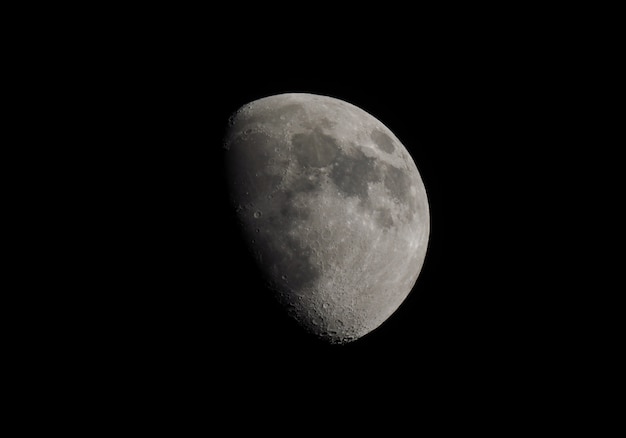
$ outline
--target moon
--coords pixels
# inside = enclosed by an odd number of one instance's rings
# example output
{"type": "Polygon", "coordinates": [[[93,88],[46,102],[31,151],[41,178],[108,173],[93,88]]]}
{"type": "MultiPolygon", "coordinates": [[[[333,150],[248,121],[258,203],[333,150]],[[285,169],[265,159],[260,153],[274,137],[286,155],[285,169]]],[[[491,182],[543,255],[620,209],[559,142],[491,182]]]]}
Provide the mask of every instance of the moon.
{"type": "Polygon", "coordinates": [[[264,97],[242,106],[230,118],[224,142],[229,195],[245,240],[271,291],[288,314],[306,331],[331,344],[344,344],[357,340],[377,328],[396,311],[414,287],[425,260],[430,228],[429,206],[424,184],[416,165],[408,151],[390,129],[372,115],[352,104],[333,97],[304,93],[287,93],[264,97]]]}

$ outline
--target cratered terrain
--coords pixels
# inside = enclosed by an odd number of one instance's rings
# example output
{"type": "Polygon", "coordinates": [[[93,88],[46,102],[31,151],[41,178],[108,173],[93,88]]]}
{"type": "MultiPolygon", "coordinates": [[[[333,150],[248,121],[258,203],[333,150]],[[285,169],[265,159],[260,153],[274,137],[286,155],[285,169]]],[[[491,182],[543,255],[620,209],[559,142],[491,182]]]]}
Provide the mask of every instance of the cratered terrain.
{"type": "Polygon", "coordinates": [[[287,312],[305,330],[330,343],[343,344],[356,340],[377,328],[395,312],[414,287],[424,262],[430,230],[428,201],[424,185],[414,161],[402,143],[381,121],[353,104],[332,97],[302,93],[288,93],[261,98],[243,106],[230,117],[224,143],[229,194],[245,240],[269,288],[287,312]]]}

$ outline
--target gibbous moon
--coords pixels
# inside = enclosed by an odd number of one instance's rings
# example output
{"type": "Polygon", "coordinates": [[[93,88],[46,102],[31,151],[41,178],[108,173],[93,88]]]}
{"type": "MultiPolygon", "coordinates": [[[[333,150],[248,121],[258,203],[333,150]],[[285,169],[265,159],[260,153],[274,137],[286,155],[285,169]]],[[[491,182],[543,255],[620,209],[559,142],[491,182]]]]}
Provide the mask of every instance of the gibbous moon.
{"type": "Polygon", "coordinates": [[[343,344],[356,340],[377,328],[395,312],[415,285],[426,255],[430,227],[428,201],[423,181],[411,156],[399,140],[381,121],[354,105],[332,97],[302,93],[288,93],[262,98],[245,105],[232,115],[224,141],[229,192],[246,241],[268,285],[287,312],[305,330],[330,343],[343,344]]]}

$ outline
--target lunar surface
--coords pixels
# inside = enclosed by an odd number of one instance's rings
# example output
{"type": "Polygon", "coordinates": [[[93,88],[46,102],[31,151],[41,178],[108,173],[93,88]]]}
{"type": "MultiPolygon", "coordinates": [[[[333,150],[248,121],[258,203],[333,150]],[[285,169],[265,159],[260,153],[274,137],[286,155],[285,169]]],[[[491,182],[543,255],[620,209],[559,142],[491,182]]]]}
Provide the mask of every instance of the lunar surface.
{"type": "Polygon", "coordinates": [[[224,141],[229,191],[244,237],[270,289],[289,314],[305,330],[330,343],[343,344],[356,340],[377,328],[395,312],[414,287],[425,258],[430,228],[428,203],[424,185],[414,161],[399,139],[379,120],[352,104],[332,97],[301,93],[288,93],[262,98],[245,105],[232,115],[224,141]]]}

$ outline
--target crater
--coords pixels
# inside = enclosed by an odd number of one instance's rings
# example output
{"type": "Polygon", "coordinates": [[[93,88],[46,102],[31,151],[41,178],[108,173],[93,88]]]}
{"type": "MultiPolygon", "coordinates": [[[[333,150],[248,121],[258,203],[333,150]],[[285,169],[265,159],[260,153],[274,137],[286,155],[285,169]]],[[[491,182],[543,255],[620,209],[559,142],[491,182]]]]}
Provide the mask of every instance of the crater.
{"type": "Polygon", "coordinates": [[[373,141],[378,148],[387,153],[392,153],[395,151],[395,147],[393,139],[386,133],[378,129],[375,129],[370,136],[373,141]]]}
{"type": "Polygon", "coordinates": [[[292,143],[296,157],[300,165],[304,167],[308,167],[321,168],[330,165],[335,159],[339,151],[339,147],[334,138],[324,134],[319,128],[307,133],[300,133],[292,135],[292,143]]]}

